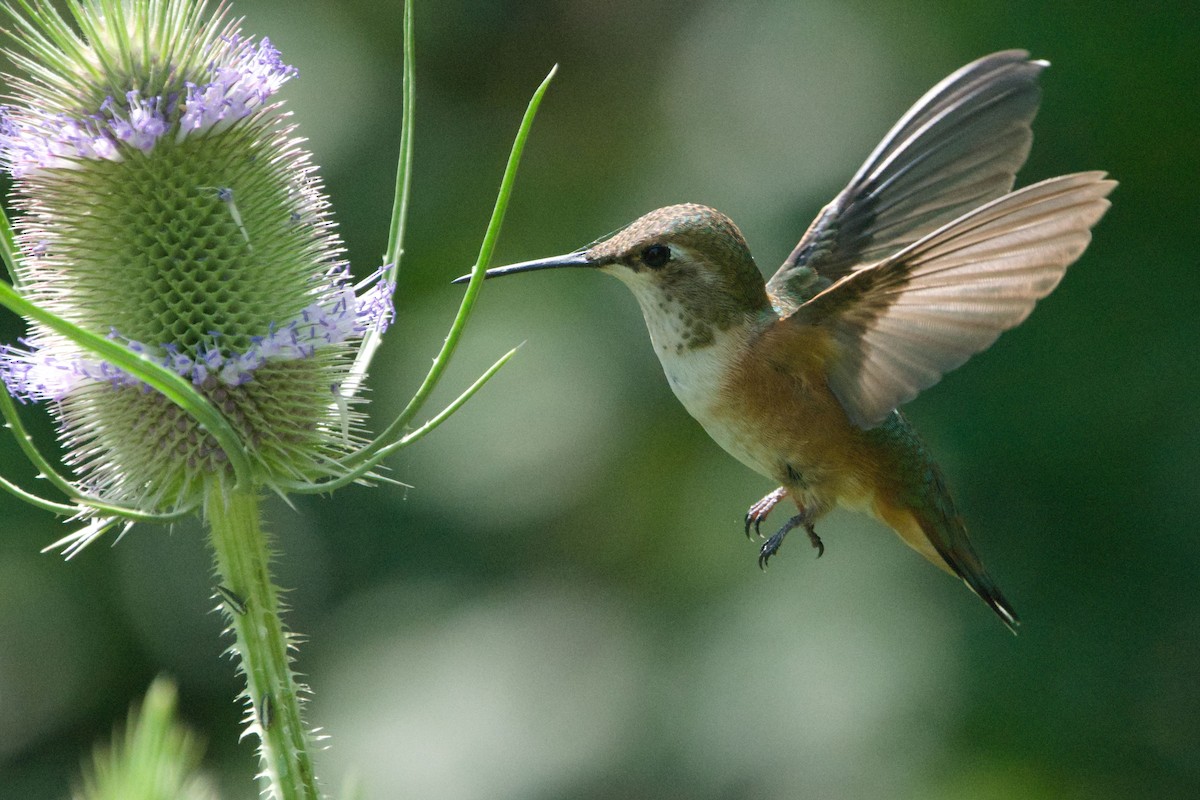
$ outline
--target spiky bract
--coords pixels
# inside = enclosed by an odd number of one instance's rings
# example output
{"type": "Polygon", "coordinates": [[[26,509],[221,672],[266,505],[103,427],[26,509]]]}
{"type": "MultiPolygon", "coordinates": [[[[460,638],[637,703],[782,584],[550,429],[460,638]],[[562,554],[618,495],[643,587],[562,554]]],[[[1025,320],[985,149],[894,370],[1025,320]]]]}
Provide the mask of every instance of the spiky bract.
{"type": "MultiPolygon", "coordinates": [[[[135,3],[94,0],[71,6],[78,33],[47,5],[33,3],[14,16],[14,60],[29,76],[9,81],[11,95],[0,132],[0,161],[13,174],[17,237],[23,256],[15,280],[30,299],[81,327],[117,339],[186,377],[226,415],[246,444],[263,485],[277,478],[311,480],[337,473],[336,458],[353,444],[357,418],[340,389],[360,335],[390,318],[390,286],[351,286],[320,186],[286,116],[269,98],[294,73],[269,43],[240,38],[235,25],[204,14],[203,3],[175,0],[135,3]]],[[[195,504],[209,481],[227,478],[226,455],[191,417],[157,393],[50,330],[34,325],[22,348],[6,348],[0,366],[10,392],[23,399],[51,400],[68,456],[87,490],[110,501],[165,510],[195,504]]]]}

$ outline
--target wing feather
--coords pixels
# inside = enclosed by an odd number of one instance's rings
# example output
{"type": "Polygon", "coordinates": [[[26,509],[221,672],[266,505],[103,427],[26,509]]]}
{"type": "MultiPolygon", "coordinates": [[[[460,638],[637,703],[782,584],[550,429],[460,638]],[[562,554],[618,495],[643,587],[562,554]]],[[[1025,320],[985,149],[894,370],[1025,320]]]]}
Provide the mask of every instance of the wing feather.
{"type": "Polygon", "coordinates": [[[967,211],[1011,190],[1015,174],[1027,157],[1031,141],[1030,125],[1041,97],[1036,79],[1047,62],[1030,60],[1027,52],[1015,50],[995,53],[964,66],[931,89],[892,128],[844,190],[819,215],[767,287],[779,307],[788,312],[832,282],[863,265],[879,261],[967,211]]]}
{"type": "Polygon", "coordinates": [[[894,409],[991,344],[1003,332],[1025,320],[1037,301],[1053,290],[1090,241],[1090,229],[1110,206],[1106,197],[1116,184],[1099,171],[1053,178],[1006,195],[963,216],[877,264],[849,274],[812,299],[779,324],[822,326],[830,332],[838,348],[829,372],[829,385],[854,423],[864,428],[874,427],[894,409]]]}

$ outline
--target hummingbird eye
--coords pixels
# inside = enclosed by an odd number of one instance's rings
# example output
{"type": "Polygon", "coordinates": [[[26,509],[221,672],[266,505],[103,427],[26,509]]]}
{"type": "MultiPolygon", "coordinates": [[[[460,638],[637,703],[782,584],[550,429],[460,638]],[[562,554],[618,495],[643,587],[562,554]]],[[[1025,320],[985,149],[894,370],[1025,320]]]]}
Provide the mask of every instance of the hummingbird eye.
{"type": "Polygon", "coordinates": [[[648,246],[641,252],[641,260],[648,266],[655,269],[661,268],[671,259],[671,252],[668,246],[660,244],[648,246]]]}

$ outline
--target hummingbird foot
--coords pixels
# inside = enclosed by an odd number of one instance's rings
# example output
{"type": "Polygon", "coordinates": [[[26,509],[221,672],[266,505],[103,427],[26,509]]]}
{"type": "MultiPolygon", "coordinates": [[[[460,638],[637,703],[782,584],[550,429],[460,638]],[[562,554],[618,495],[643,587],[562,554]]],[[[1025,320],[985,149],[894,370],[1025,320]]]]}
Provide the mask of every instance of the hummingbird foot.
{"type": "Polygon", "coordinates": [[[819,558],[824,554],[825,550],[823,542],[816,532],[813,523],[808,523],[805,528],[813,548],[817,550],[817,557],[819,558]]]}
{"type": "Polygon", "coordinates": [[[752,525],[755,533],[761,538],[760,524],[765,520],[776,505],[787,496],[787,490],[781,486],[767,495],[751,506],[745,516],[745,534],[749,539],[752,525]]]}
{"type": "Polygon", "coordinates": [[[814,548],[818,551],[817,556],[820,557],[824,552],[823,542],[817,534],[810,514],[802,513],[793,517],[778,531],[767,540],[761,547],[758,562],[761,569],[766,570],[769,559],[778,552],[787,534],[796,527],[804,527],[814,548]]]}

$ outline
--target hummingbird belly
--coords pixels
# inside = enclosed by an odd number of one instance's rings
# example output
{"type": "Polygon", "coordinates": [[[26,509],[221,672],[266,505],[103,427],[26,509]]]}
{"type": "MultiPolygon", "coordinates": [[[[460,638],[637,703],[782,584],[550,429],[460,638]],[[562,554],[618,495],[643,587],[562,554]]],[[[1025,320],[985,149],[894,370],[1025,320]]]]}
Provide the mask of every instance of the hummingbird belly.
{"type": "Polygon", "coordinates": [[[821,513],[840,503],[854,509],[870,509],[880,462],[868,434],[852,424],[824,381],[825,343],[815,339],[803,353],[783,352],[774,347],[769,332],[724,355],[723,363],[708,390],[683,392],[672,382],[678,397],[714,440],[747,467],[785,486],[799,505],[821,513]]]}

